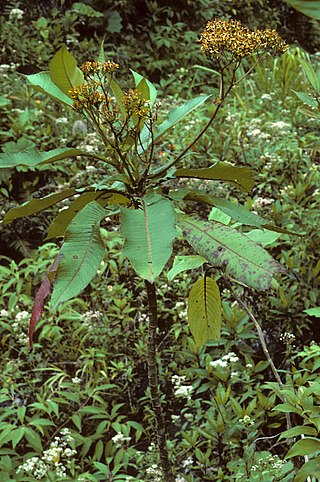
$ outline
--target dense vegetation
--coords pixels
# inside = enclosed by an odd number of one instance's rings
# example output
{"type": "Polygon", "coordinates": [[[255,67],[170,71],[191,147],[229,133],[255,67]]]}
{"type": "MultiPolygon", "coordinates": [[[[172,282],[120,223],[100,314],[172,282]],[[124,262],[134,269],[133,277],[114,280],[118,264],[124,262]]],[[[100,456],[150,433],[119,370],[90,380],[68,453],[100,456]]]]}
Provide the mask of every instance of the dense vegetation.
{"type": "MultiPolygon", "coordinates": [[[[173,255],[157,282],[160,319],[157,334],[162,402],[169,434],[169,454],[176,482],[225,481],[293,481],[316,480],[320,473],[319,360],[319,244],[319,80],[308,65],[318,64],[317,22],[293,10],[286,4],[258,2],[189,2],[119,2],[92,2],[49,2],[31,6],[25,2],[6,2],[0,22],[1,52],[1,159],[32,149],[47,151],[63,146],[98,154],[104,146],[89,124],[75,112],[33,89],[23,76],[47,69],[51,58],[64,42],[80,63],[96,59],[103,39],[106,54],[121,65],[117,77],[125,85],[134,87],[129,67],[155,82],[161,102],[161,116],[190,97],[212,93],[212,82],[217,88],[215,66],[205,58],[196,41],[207,20],[216,16],[235,17],[246,22],[250,28],[276,28],[291,45],[281,57],[266,56],[245,79],[234,87],[219,112],[216,123],[199,140],[179,167],[203,168],[218,161],[252,169],[256,186],[246,195],[235,186],[207,180],[168,179],[180,187],[238,202],[267,221],[295,234],[250,228],[250,237],[267,248],[269,253],[288,270],[276,278],[280,286],[266,293],[235,284],[216,269],[214,276],[220,287],[222,302],[222,339],[197,347],[187,322],[187,301],[191,286],[205,270],[172,272],[173,255]]],[[[45,239],[54,216],[69,206],[68,199],[57,206],[1,226],[0,309],[1,370],[0,399],[0,477],[2,481],[162,481],[147,370],[147,347],[148,313],[144,284],[121,251],[124,241],[118,227],[118,207],[111,208],[101,230],[106,254],[92,283],[77,297],[50,311],[49,303],[36,328],[34,350],[28,348],[28,328],[34,297],[60,246],[45,239]]],[[[0,169],[1,217],[21,203],[67,189],[101,182],[106,164],[79,157],[30,169],[23,166],[0,169]]],[[[211,118],[215,104],[208,102],[191,112],[168,137],[158,141],[153,156],[159,167],[170,162],[211,118]]],[[[222,209],[188,201],[182,205],[186,213],[197,211],[198,219],[215,221],[247,233],[249,229],[222,209]]],[[[180,238],[172,254],[193,255],[192,248],[180,238]]],[[[238,71],[239,78],[246,73],[246,63],[238,71]]]]}

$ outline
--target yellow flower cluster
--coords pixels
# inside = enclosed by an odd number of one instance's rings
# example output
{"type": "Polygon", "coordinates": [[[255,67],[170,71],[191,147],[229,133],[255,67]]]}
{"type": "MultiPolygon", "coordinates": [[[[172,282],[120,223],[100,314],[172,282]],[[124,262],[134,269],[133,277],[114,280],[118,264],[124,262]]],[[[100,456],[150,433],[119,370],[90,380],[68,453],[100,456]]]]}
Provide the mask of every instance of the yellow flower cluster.
{"type": "Polygon", "coordinates": [[[263,50],[272,50],[276,52],[282,53],[289,47],[280,37],[276,31],[270,29],[251,31],[236,20],[227,20],[215,19],[208,22],[200,37],[201,49],[209,59],[220,59],[226,52],[230,53],[235,60],[239,60],[256,52],[263,50]]]}
{"type": "Polygon", "coordinates": [[[124,93],[124,97],[122,101],[128,115],[130,116],[134,114],[141,118],[145,117],[148,113],[148,106],[145,99],[142,99],[138,92],[130,88],[129,91],[124,93]]]}
{"type": "Polygon", "coordinates": [[[112,61],[109,60],[105,62],[92,62],[88,61],[81,65],[80,69],[84,72],[85,75],[88,75],[100,72],[104,73],[102,74],[108,73],[112,73],[119,68],[119,64],[116,63],[112,61]]]}
{"type": "Polygon", "coordinates": [[[69,90],[70,96],[74,100],[73,107],[77,112],[82,112],[84,108],[89,108],[94,106],[98,107],[104,102],[106,98],[104,94],[99,93],[98,89],[101,83],[93,80],[89,80],[88,82],[79,86],[73,88],[69,90]]]}

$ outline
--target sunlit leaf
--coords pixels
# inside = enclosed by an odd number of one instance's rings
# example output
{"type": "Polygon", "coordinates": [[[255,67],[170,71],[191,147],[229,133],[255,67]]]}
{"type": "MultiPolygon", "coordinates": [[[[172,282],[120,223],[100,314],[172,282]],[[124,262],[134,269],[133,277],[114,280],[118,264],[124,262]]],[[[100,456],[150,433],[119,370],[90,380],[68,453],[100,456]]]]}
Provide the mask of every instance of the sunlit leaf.
{"type": "Polygon", "coordinates": [[[50,76],[52,80],[63,93],[70,97],[70,89],[71,89],[84,83],[84,76],[82,71],[77,67],[77,63],[74,57],[68,51],[65,46],[62,46],[54,56],[50,62],[49,66],[50,76]]]}
{"type": "Polygon", "coordinates": [[[293,444],[286,455],[286,458],[290,458],[296,456],[312,455],[315,452],[320,450],[320,440],[316,438],[312,437],[306,437],[304,438],[299,440],[293,444]]]}
{"type": "Polygon", "coordinates": [[[167,275],[169,281],[172,281],[176,275],[187,270],[194,269],[199,267],[203,265],[206,261],[206,259],[201,256],[197,255],[190,255],[188,256],[176,256],[174,260],[173,266],[169,271],[167,275]]]}
{"type": "Polygon", "coordinates": [[[219,288],[216,282],[209,277],[202,277],[194,284],[190,292],[188,300],[188,308],[187,312],[190,329],[195,341],[196,346],[201,346],[209,340],[220,341],[221,319],[221,305],[219,288]]]}
{"type": "Polygon", "coordinates": [[[25,151],[10,153],[6,153],[0,154],[0,169],[5,168],[11,168],[19,166],[33,166],[45,164],[76,156],[85,155],[85,152],[75,148],[58,148],[50,151],[44,152],[40,152],[34,149],[26,149],[25,151]]]}
{"type": "Polygon", "coordinates": [[[62,92],[52,80],[49,72],[45,71],[44,72],[40,72],[36,74],[27,75],[25,76],[33,88],[40,92],[48,95],[55,100],[69,106],[72,106],[73,102],[64,92],[62,92]]]}

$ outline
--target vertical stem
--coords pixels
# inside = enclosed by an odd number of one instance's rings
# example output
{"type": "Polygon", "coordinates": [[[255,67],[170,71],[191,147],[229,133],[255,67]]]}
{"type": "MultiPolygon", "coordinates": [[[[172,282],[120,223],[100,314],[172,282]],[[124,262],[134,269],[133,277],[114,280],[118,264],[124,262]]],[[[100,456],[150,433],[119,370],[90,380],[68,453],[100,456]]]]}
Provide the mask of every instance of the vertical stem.
{"type": "Polygon", "coordinates": [[[147,346],[148,350],[147,359],[149,385],[151,393],[152,406],[155,417],[156,430],[157,434],[157,442],[160,455],[161,468],[163,475],[163,482],[175,482],[169,459],[167,447],[167,435],[164,416],[161,405],[160,398],[160,393],[158,385],[158,368],[156,358],[156,331],[158,318],[157,307],[157,301],[155,285],[146,280],[145,283],[147,291],[150,315],[149,320],[148,341],[147,346]]]}

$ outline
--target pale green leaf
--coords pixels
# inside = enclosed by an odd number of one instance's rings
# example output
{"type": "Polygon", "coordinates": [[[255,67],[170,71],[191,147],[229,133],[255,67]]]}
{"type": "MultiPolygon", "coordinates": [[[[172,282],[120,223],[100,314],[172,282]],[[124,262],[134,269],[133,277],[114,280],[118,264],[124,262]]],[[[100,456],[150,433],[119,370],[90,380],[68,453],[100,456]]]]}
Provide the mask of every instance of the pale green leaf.
{"type": "Polygon", "coordinates": [[[188,256],[176,256],[174,260],[173,266],[169,271],[167,275],[169,281],[172,281],[175,277],[178,274],[187,270],[194,269],[199,267],[203,265],[206,261],[206,259],[201,256],[197,255],[192,255],[188,256]]]}
{"type": "Polygon", "coordinates": [[[200,221],[181,214],[178,220],[178,225],[181,229],[186,240],[195,250],[199,254],[208,260],[209,263],[217,267],[223,268],[226,274],[238,281],[248,286],[261,290],[265,290],[270,288],[271,281],[275,273],[285,271],[283,267],[276,261],[260,246],[254,243],[244,235],[227,226],[220,223],[200,221]]]}
{"type": "Polygon", "coordinates": [[[64,92],[62,92],[52,80],[50,76],[50,73],[45,71],[46,72],[40,72],[36,74],[27,75],[25,76],[34,89],[40,92],[48,95],[56,101],[64,103],[65,105],[72,106],[73,102],[64,92]]]}
{"type": "Polygon", "coordinates": [[[58,255],[59,259],[53,291],[52,298],[52,307],[54,308],[59,304],[68,300],[78,295],[90,282],[97,271],[104,257],[104,245],[100,233],[100,221],[105,215],[105,211],[96,201],[92,201],[83,208],[73,219],[68,227],[65,236],[65,241],[58,255]]]}
{"type": "Polygon", "coordinates": [[[314,0],[286,0],[288,4],[305,15],[317,20],[320,20],[320,1],[314,0]]]}
{"type": "Polygon", "coordinates": [[[147,97],[143,97],[143,94],[141,98],[145,98],[146,100],[150,100],[150,107],[152,108],[156,99],[157,95],[157,91],[154,85],[147,79],[143,77],[143,76],[131,69],[130,69],[133,75],[135,82],[136,87],[139,92],[139,89],[140,83],[142,88],[142,81],[146,81],[145,82],[146,87],[147,85],[148,91],[146,89],[146,93],[147,97]]]}
{"type": "Polygon", "coordinates": [[[269,231],[262,229],[256,229],[249,232],[245,233],[246,236],[254,242],[263,246],[266,246],[275,242],[281,235],[281,233],[280,233],[269,231]]]}
{"type": "Polygon", "coordinates": [[[290,458],[296,456],[312,455],[315,452],[320,450],[320,440],[316,438],[312,437],[306,437],[304,438],[299,440],[295,443],[293,445],[290,449],[286,455],[286,458],[290,458]]]}
{"type": "Polygon", "coordinates": [[[310,308],[306,310],[303,311],[309,315],[309,316],[313,316],[319,318],[320,318],[320,307],[313,307],[315,308],[310,308]]]}
{"type": "MultiPolygon", "coordinates": [[[[311,64],[307,61],[303,59],[299,59],[300,65],[302,66],[303,70],[309,81],[311,85],[316,92],[320,92],[320,75],[316,73],[311,64]]],[[[319,4],[320,6],[320,1],[319,4]]]]}
{"type": "Polygon", "coordinates": [[[202,277],[194,284],[190,292],[188,300],[188,308],[187,312],[188,316],[188,322],[197,347],[201,346],[210,340],[219,341],[220,339],[221,321],[221,305],[219,288],[216,282],[212,279],[208,277],[202,277]]]}
{"type": "Polygon", "coordinates": [[[72,4],[71,11],[74,11],[81,15],[82,15],[93,18],[99,18],[104,16],[103,13],[96,10],[89,5],[86,4],[81,2],[76,2],[72,4]]]}
{"type": "Polygon", "coordinates": [[[219,222],[223,224],[228,225],[231,219],[231,217],[223,212],[219,209],[215,207],[213,207],[209,214],[208,219],[210,221],[214,221],[219,222]]]}
{"type": "Polygon", "coordinates": [[[212,180],[230,182],[248,193],[254,186],[254,182],[252,176],[252,171],[246,167],[239,167],[223,162],[219,162],[208,168],[193,169],[183,168],[175,171],[175,176],[178,177],[192,178],[212,180]]]}
{"type": "Polygon", "coordinates": [[[135,209],[121,208],[121,231],[125,238],[125,243],[123,251],[124,255],[128,257],[138,275],[147,280],[153,283],[156,278],[160,275],[172,252],[172,243],[176,235],[175,228],[175,214],[174,209],[170,201],[159,195],[152,195],[141,199],[141,208],[135,209]]]}
{"type": "Polygon", "coordinates": [[[19,207],[13,208],[6,214],[2,220],[3,224],[7,224],[13,221],[13,220],[28,216],[54,205],[62,200],[67,198],[71,196],[76,192],[75,188],[71,188],[57,193],[51,194],[43,198],[36,199],[32,199],[19,207]]]}
{"type": "Polygon", "coordinates": [[[85,152],[75,148],[60,148],[54,149],[50,151],[44,152],[40,152],[34,149],[29,149],[29,148],[24,151],[12,153],[4,153],[0,154],[0,169],[5,168],[13,168],[19,166],[35,166],[39,165],[46,164],[68,158],[69,157],[74,157],[82,155],[85,155],[85,152]]]}
{"type": "Polygon", "coordinates": [[[68,51],[65,46],[62,46],[54,56],[50,62],[49,66],[50,76],[55,85],[65,94],[71,98],[69,90],[84,83],[84,76],[82,71],[77,67],[77,63],[74,57],[68,51]]]}

